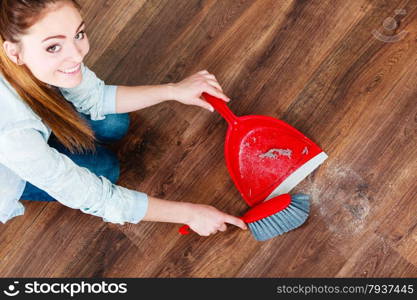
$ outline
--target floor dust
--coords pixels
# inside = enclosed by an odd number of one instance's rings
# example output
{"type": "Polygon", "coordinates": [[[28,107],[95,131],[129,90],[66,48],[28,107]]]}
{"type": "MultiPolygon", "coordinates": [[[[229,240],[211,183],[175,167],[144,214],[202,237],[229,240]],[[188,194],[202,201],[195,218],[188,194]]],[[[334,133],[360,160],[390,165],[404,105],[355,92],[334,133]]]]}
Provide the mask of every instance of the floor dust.
{"type": "Polygon", "coordinates": [[[307,194],[311,196],[312,206],[312,211],[319,215],[325,222],[330,230],[339,235],[353,235],[361,232],[364,228],[371,207],[368,195],[368,185],[360,175],[352,169],[347,166],[337,165],[326,165],[326,168],[320,173],[320,177],[315,178],[312,173],[290,192],[292,193],[299,192],[307,194]]]}

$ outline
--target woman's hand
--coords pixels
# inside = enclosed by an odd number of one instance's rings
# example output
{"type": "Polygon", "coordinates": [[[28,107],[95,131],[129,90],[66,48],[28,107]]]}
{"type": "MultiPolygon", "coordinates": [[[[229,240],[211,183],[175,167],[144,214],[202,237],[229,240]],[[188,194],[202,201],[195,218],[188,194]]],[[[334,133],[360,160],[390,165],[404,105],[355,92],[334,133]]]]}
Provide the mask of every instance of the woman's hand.
{"type": "Polygon", "coordinates": [[[206,236],[217,233],[217,231],[225,231],[227,228],[226,223],[232,224],[241,228],[242,229],[247,229],[246,225],[241,219],[231,215],[229,215],[218,210],[214,207],[209,205],[197,204],[192,204],[190,218],[186,223],[191,229],[197,233],[202,236],[206,236]]]}
{"type": "Polygon", "coordinates": [[[171,99],[178,101],[184,104],[191,105],[196,105],[209,110],[213,112],[214,108],[206,101],[201,97],[202,93],[205,92],[218,98],[222,99],[227,102],[231,100],[224,94],[220,85],[217,81],[214,75],[205,70],[203,70],[193,75],[188,77],[177,83],[173,83],[169,84],[172,88],[171,93],[171,99]]]}
{"type": "Polygon", "coordinates": [[[224,232],[226,229],[226,223],[235,225],[243,229],[247,229],[246,225],[240,218],[224,213],[209,205],[197,204],[186,202],[171,201],[148,196],[148,201],[147,210],[142,220],[147,221],[170,222],[175,223],[186,224],[193,230],[202,236],[206,236],[215,233],[219,230],[224,232]]]}

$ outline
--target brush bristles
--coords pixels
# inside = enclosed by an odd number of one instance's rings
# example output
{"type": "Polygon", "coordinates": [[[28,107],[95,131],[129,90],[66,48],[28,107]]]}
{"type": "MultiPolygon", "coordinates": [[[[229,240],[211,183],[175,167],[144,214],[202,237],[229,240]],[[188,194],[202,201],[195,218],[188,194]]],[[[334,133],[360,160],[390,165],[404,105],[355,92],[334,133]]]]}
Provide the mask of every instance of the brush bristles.
{"type": "Polygon", "coordinates": [[[291,203],[287,208],[272,215],[252,223],[248,223],[249,228],[257,241],[264,241],[292,230],[302,225],[308,217],[310,206],[309,196],[304,194],[295,194],[291,196],[291,203]]]}

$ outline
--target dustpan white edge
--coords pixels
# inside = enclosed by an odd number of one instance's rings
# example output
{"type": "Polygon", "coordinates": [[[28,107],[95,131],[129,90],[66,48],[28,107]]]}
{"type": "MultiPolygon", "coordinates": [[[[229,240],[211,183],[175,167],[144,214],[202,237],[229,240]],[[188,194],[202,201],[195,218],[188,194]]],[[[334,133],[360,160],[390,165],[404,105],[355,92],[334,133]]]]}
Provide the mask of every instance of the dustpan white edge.
{"type": "Polygon", "coordinates": [[[300,167],[289,176],[277,187],[274,190],[264,201],[266,201],[276,196],[287,193],[290,191],[299,183],[312,172],[329,157],[325,152],[321,152],[315,156],[308,161],[300,167]]]}

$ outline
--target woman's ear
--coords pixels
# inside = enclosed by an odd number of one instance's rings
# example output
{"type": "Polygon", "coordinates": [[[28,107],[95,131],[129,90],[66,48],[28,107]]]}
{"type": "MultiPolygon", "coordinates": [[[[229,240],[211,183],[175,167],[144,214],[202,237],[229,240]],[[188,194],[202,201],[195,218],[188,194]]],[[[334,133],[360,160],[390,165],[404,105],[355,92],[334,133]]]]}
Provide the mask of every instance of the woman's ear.
{"type": "Polygon", "coordinates": [[[23,65],[19,56],[19,48],[17,44],[9,41],[4,41],[3,46],[5,52],[9,59],[18,65],[23,65]]]}

